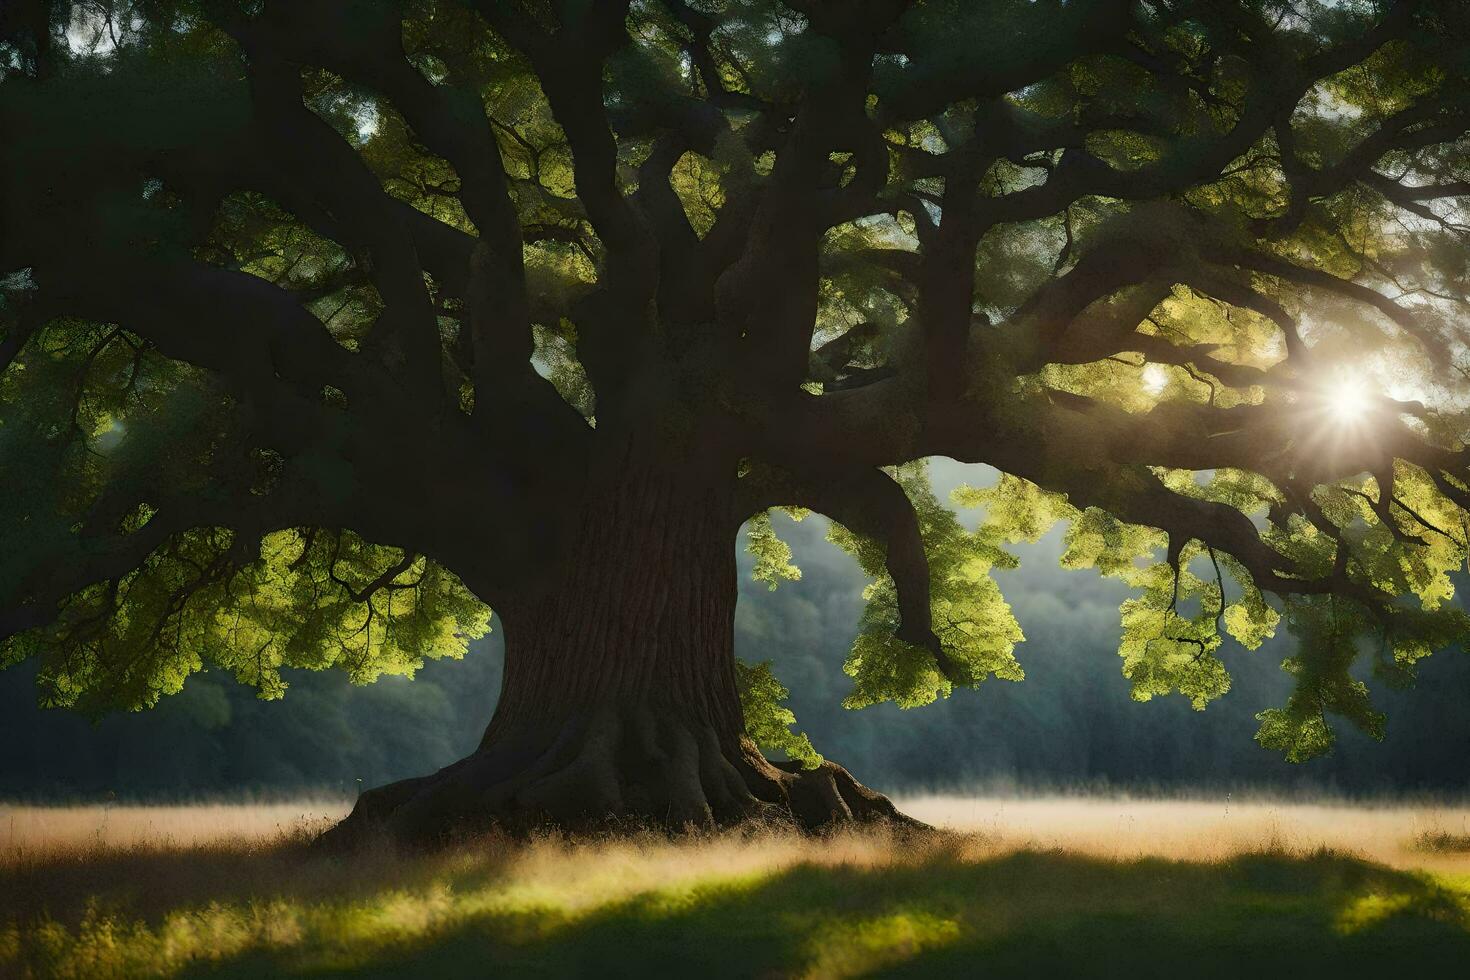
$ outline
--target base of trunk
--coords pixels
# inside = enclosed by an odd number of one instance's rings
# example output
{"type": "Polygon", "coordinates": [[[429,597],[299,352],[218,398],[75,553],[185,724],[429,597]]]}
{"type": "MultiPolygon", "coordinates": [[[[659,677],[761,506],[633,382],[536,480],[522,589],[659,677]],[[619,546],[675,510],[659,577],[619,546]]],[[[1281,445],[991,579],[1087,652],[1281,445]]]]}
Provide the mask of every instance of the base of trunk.
{"type": "Polygon", "coordinates": [[[810,771],[795,763],[768,762],[749,738],[721,740],[712,728],[688,724],[646,708],[605,709],[578,731],[565,730],[551,739],[499,737],[468,757],[432,775],[401,781],[364,793],[348,817],[324,834],[319,843],[326,847],[354,847],[377,840],[412,846],[428,846],[495,828],[518,834],[548,826],[575,832],[657,828],[675,831],[732,826],[747,822],[773,823],[813,831],[851,824],[882,823],[918,830],[926,826],[900,813],[889,799],[859,783],[846,769],[829,761],[810,771]]]}

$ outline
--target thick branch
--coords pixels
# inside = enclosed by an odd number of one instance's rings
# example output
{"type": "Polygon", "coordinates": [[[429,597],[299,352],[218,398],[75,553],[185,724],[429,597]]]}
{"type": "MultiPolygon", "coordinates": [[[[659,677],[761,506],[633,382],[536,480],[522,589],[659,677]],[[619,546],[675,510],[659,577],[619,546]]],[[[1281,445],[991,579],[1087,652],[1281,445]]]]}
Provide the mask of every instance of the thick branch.
{"type": "Polygon", "coordinates": [[[801,506],[826,515],[855,533],[878,543],[883,548],[885,565],[897,592],[900,622],[895,634],[899,639],[929,651],[946,677],[957,682],[963,673],[943,649],[932,628],[929,568],[916,512],[901,486],[879,469],[830,472],[810,471],[803,473],[772,467],[758,467],[740,481],[736,507],[738,521],[775,506],[801,506]]]}

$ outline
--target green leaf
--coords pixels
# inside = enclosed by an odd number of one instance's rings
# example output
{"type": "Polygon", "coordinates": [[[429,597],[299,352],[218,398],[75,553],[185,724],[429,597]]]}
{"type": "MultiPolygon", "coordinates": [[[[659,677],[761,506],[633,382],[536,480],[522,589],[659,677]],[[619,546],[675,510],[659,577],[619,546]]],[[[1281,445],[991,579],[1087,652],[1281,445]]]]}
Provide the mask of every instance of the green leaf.
{"type": "Polygon", "coordinates": [[[784,753],[789,759],[801,763],[805,769],[816,769],[823,760],[813,747],[807,735],[791,728],[797,722],[794,713],[782,703],[789,697],[789,692],[774,676],[769,661],[751,664],[736,660],[736,679],[744,715],[747,735],[765,751],[784,753]]]}

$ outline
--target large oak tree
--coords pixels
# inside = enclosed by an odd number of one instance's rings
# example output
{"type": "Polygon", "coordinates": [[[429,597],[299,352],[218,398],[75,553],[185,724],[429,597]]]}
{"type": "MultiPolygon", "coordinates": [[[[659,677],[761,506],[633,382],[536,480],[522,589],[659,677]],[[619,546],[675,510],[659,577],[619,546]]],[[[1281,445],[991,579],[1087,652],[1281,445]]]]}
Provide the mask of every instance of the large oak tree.
{"type": "Polygon", "coordinates": [[[852,704],[922,704],[991,676],[1018,680],[1018,629],[989,572],[1014,560],[1002,547],[1068,521],[1066,563],[1127,579],[1122,665],[1139,699],[1179,691],[1201,706],[1228,690],[1222,634],[1253,647],[1284,622],[1299,637],[1291,701],[1263,715],[1259,741],[1300,760],[1330,747],[1332,714],[1380,734],[1363,677],[1408,682],[1416,660],[1467,635],[1447,574],[1465,562],[1470,469],[1465,408],[1470,174],[1470,16],[1457,0],[255,0],[30,0],[0,5],[0,534],[0,664],[40,658],[43,701],[93,711],[150,705],[201,668],[223,669],[277,697],[284,667],[342,667],[362,682],[464,649],[495,613],[507,634],[504,690],[479,750],[450,768],[364,795],[343,834],[378,828],[416,839],[487,821],[582,823],[617,816],[696,825],[785,812],[806,826],[894,812],[792,732],[770,669],[734,661],[735,537],[747,521],[760,575],[795,575],[766,515],[775,507],[816,510],[875,580],[848,670],[852,704]],[[921,460],[934,455],[993,466],[1000,482],[957,495],[985,513],[972,532],[929,491],[921,460]]]}

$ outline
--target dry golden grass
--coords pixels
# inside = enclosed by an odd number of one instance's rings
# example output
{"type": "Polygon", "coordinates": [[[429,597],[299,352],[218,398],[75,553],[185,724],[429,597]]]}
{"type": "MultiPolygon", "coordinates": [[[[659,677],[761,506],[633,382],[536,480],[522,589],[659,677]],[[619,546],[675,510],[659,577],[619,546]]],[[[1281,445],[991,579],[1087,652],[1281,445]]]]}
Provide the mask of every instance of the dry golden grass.
{"type": "Polygon", "coordinates": [[[68,855],[75,857],[141,849],[166,850],[206,846],[245,847],[321,831],[348,811],[347,804],[320,800],[301,800],[287,803],[199,803],[187,805],[125,805],[37,806],[0,804],[0,866],[68,855]]]}
{"type": "Polygon", "coordinates": [[[1003,848],[1059,849],[1115,860],[1155,857],[1173,860],[1218,861],[1264,849],[1303,853],[1325,848],[1398,868],[1470,873],[1470,846],[1425,848],[1424,841],[1460,839],[1470,845],[1470,806],[1376,803],[1203,800],[1172,800],[1087,797],[990,798],[984,797],[928,796],[903,800],[904,811],[936,826],[977,833],[1003,848]]]}
{"type": "MultiPolygon", "coordinates": [[[[1174,860],[1215,861],[1268,848],[1305,853],[1325,848],[1396,867],[1470,872],[1470,806],[1376,803],[1140,799],[1119,797],[1023,797],[928,795],[899,800],[902,810],[936,827],[967,835],[967,846],[993,854],[1021,850],[1054,849],[1120,861],[1152,856],[1174,860]]],[[[95,805],[55,807],[0,804],[0,868],[65,857],[72,861],[199,848],[247,851],[274,848],[283,842],[309,839],[345,815],[350,806],[338,801],[305,799],[293,802],[253,803],[203,803],[179,806],[95,805]]]]}
{"type": "Polygon", "coordinates": [[[1208,976],[1259,963],[1310,977],[1324,963],[1347,975],[1385,956],[1406,957],[1424,968],[1470,953],[1470,853],[1452,845],[1470,820],[1467,808],[1121,800],[926,797],[904,801],[905,810],[953,833],[904,837],[853,831],[813,839],[775,830],[671,838],[570,839],[552,834],[524,844],[489,836],[431,855],[399,854],[386,847],[340,859],[310,853],[304,843],[345,808],[333,803],[55,808],[0,805],[0,976],[284,975],[307,972],[363,975],[738,976],[852,976],[891,971],[948,977],[983,964],[988,975],[1150,975],[1162,963],[1208,976]],[[1201,943],[1216,959],[1198,960],[1201,943]]]}

